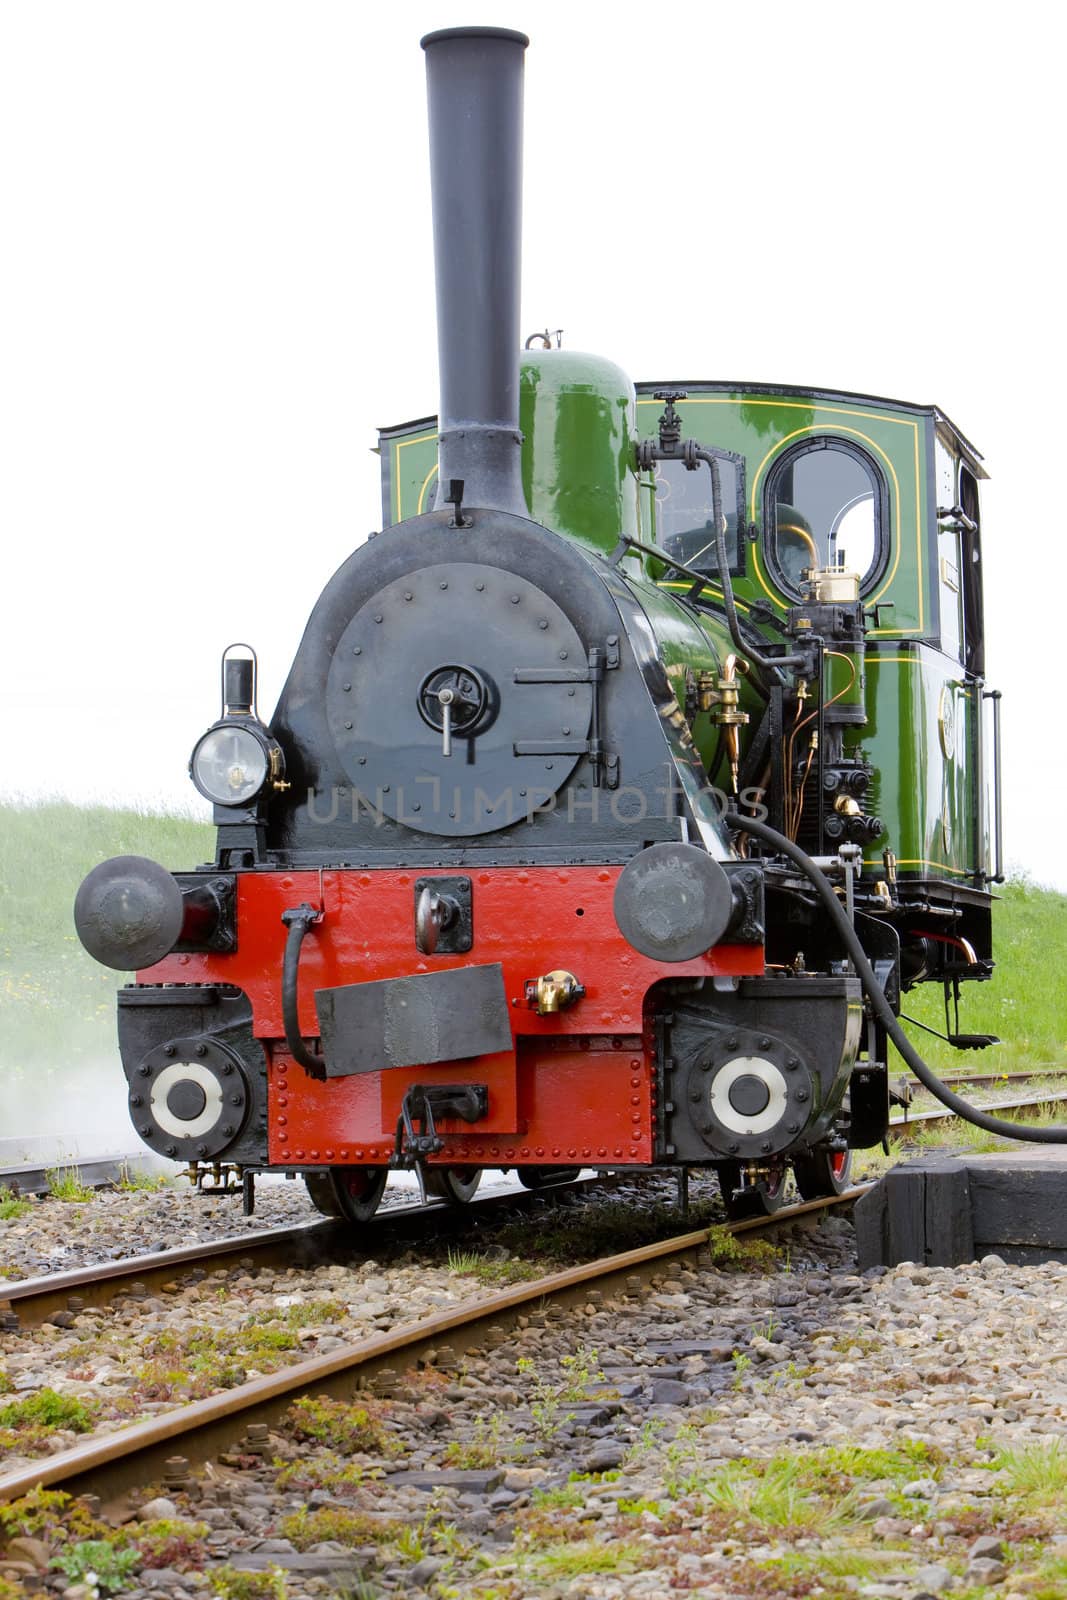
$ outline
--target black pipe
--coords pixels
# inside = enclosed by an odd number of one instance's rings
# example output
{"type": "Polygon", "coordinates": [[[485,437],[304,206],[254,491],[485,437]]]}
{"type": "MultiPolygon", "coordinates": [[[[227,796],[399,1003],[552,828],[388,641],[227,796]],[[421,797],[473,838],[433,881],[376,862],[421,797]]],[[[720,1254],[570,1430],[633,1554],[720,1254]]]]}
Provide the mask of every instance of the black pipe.
{"type": "Polygon", "coordinates": [[[323,1079],[326,1075],[326,1059],[306,1046],[300,1030],[297,1004],[299,961],[303,940],[310,928],[320,920],[321,914],[305,902],[301,906],[283,911],[282,918],[288,929],[283,962],[282,987],[282,1015],[286,1043],[291,1055],[313,1077],[323,1079]]]}
{"type": "MultiPolygon", "coordinates": [[[[799,654],[774,658],[767,656],[742,638],[733,592],[721,505],[721,492],[717,459],[701,449],[697,448],[693,450],[694,459],[708,464],[712,480],[713,516],[716,554],[719,576],[730,635],[737,648],[763,670],[777,672],[781,678],[784,667],[806,666],[809,658],[799,654]]],[[[738,529],[738,540],[743,533],[738,529]]]]}
{"type": "Polygon", "coordinates": [[[439,30],[421,40],[426,53],[440,381],[438,508],[446,504],[452,482],[461,482],[464,504],[529,516],[522,488],[519,419],[520,281],[523,69],[527,36],[510,29],[476,27],[439,30]]]}
{"type": "Polygon", "coordinates": [[[809,856],[783,834],[756,819],[731,812],[725,818],[727,828],[748,833],[787,856],[810,880],[848,951],[874,1012],[906,1063],[929,1091],[951,1111],[974,1125],[1000,1136],[1025,1142],[1067,1144],[1067,1126],[1025,1129],[1018,1124],[997,1118],[969,1104],[943,1084],[918,1053],[901,1027],[876,977],[861,943],[829,880],[809,856]]]}

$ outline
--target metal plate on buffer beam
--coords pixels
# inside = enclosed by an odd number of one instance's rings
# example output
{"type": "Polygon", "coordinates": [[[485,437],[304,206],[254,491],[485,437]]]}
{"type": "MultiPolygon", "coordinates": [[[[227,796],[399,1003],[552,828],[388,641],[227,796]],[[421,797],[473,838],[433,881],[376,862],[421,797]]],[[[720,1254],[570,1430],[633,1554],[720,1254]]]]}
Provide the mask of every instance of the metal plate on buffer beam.
{"type": "Polygon", "coordinates": [[[319,990],[315,997],[328,1078],[463,1059],[512,1049],[512,1037],[501,964],[489,964],[319,990]]]}

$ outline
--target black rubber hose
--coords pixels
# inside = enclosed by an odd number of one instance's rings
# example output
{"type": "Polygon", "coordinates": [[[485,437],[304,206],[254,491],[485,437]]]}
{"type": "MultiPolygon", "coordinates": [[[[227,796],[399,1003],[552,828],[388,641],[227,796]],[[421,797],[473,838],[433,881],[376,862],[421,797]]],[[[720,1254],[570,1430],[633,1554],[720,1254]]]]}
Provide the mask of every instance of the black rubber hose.
{"type": "Polygon", "coordinates": [[[300,953],[303,940],[310,927],[319,920],[319,913],[306,903],[284,912],[282,918],[288,929],[283,962],[282,987],[282,1011],[286,1043],[291,1055],[313,1077],[323,1079],[326,1075],[326,1065],[324,1057],[312,1051],[305,1043],[300,1031],[297,1004],[297,988],[300,953]]]}
{"type": "Polygon", "coordinates": [[[974,1125],[997,1135],[1021,1141],[1045,1144],[1067,1143],[1067,1127],[1025,1128],[1021,1125],[992,1116],[965,1101],[943,1084],[919,1054],[900,1025],[877,979],[860,941],[826,876],[803,850],[781,833],[756,819],[731,812],[724,819],[728,828],[750,834],[788,857],[810,880],[848,951],[875,1014],[903,1059],[923,1085],[947,1108],[974,1125]]]}

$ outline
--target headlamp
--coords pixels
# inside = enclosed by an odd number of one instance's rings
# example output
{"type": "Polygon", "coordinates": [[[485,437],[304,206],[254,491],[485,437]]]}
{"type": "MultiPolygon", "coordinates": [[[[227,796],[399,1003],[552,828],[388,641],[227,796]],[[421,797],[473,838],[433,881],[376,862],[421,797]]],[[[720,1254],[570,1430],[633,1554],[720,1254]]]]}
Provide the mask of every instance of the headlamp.
{"type": "Polygon", "coordinates": [[[189,764],[190,777],[198,791],[217,806],[247,806],[258,796],[269,780],[275,789],[285,789],[283,751],[257,715],[255,694],[257,667],[255,654],[248,645],[229,645],[222,655],[222,716],[195,744],[189,764]],[[231,656],[231,650],[248,650],[248,656],[231,656]]]}
{"type": "Polygon", "coordinates": [[[197,789],[212,802],[223,805],[248,805],[260,791],[269,775],[271,763],[269,744],[260,732],[246,723],[224,722],[208,730],[195,745],[190,762],[190,774],[197,789]]]}

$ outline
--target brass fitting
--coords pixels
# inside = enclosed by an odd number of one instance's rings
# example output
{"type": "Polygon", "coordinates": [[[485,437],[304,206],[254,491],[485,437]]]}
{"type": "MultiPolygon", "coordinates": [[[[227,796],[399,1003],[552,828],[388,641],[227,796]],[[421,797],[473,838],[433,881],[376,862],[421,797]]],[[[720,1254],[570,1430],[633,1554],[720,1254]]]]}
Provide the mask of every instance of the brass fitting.
{"type": "Polygon", "coordinates": [[[542,1016],[556,1014],[585,996],[585,990],[572,973],[565,970],[556,970],[525,983],[525,994],[528,1005],[542,1016]]]}
{"type": "Polygon", "coordinates": [[[746,661],[732,653],[726,656],[721,674],[704,671],[697,676],[697,702],[700,710],[709,714],[713,723],[725,729],[726,752],[731,771],[733,792],[737,793],[740,753],[738,728],[750,722],[749,715],[740,709],[738,673],[747,674],[750,669],[746,661]]]}
{"type": "Polygon", "coordinates": [[[749,715],[740,710],[737,673],[748,674],[748,664],[732,653],[725,658],[721,675],[705,670],[697,676],[697,691],[699,710],[710,714],[715,725],[738,726],[749,723],[749,715]]]}

